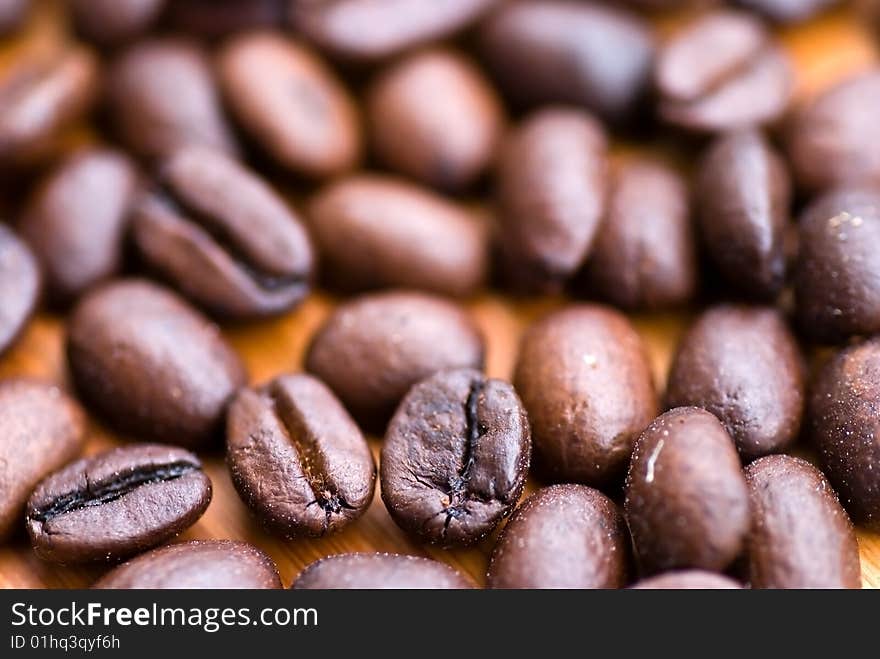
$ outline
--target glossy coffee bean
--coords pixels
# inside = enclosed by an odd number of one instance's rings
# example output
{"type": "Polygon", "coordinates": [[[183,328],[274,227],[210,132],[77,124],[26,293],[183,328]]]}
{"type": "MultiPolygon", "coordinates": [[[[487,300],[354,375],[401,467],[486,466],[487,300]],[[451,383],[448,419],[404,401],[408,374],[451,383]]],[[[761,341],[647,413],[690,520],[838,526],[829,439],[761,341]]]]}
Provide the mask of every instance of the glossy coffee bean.
{"type": "Polygon", "coordinates": [[[825,10],[835,5],[840,4],[840,0],[734,0],[742,8],[760,13],[769,19],[779,23],[798,23],[804,21],[825,10]]]}
{"type": "Polygon", "coordinates": [[[147,31],[156,21],[167,4],[175,4],[175,0],[169,3],[165,0],[68,0],[67,4],[79,32],[88,39],[102,44],[115,45],[129,42],[147,31]]]}
{"type": "Polygon", "coordinates": [[[419,186],[388,176],[360,174],[343,179],[321,190],[310,203],[308,210],[310,230],[320,254],[320,263],[324,277],[334,288],[350,291],[402,286],[453,296],[469,296],[485,283],[489,266],[489,235],[487,226],[462,207],[419,186]]]}
{"type": "Polygon", "coordinates": [[[487,587],[507,589],[534,588],[543,589],[558,588],[595,589],[623,587],[628,581],[630,542],[625,522],[614,503],[600,492],[585,486],[568,484],[545,487],[529,497],[515,512],[505,527],[491,556],[487,579],[487,587]]]}
{"type": "Polygon", "coordinates": [[[120,430],[150,440],[191,447],[207,445],[218,435],[228,400],[245,381],[244,369],[237,355],[221,336],[217,328],[170,291],[142,280],[121,280],[98,288],[84,297],[76,307],[68,324],[67,355],[72,377],[84,400],[120,430]]]}
{"type": "Polygon", "coordinates": [[[33,313],[39,297],[41,282],[40,272],[36,259],[25,243],[10,229],[0,222],[0,354],[10,347],[21,332],[33,313]]]}
{"type": "Polygon", "coordinates": [[[752,515],[751,530],[747,545],[749,580],[753,588],[860,588],[861,582],[858,545],[854,529],[830,485],[821,472],[804,460],[784,455],[762,457],[745,468],[750,492],[752,515]]]}
{"type": "Polygon", "coordinates": [[[638,562],[643,570],[651,573],[684,568],[722,571],[738,557],[743,547],[749,524],[748,492],[733,439],[714,415],[699,408],[683,407],[670,410],[653,421],[639,437],[632,455],[625,490],[625,510],[638,562]]]}
{"type": "Polygon", "coordinates": [[[29,6],[30,0],[0,0],[0,35],[6,35],[11,33],[18,29],[24,21],[29,10],[29,6]]]}
{"type": "Polygon", "coordinates": [[[28,497],[41,480],[77,456],[81,451],[84,441],[86,418],[81,408],[55,385],[26,379],[13,378],[0,380],[0,476],[0,542],[7,538],[21,522],[28,497]]]}
{"type": "Polygon", "coordinates": [[[257,32],[243,35],[226,44],[219,55],[218,70],[226,100],[244,132],[279,164],[293,172],[316,178],[332,176],[353,168],[360,158],[361,138],[356,108],[350,95],[330,69],[308,48],[275,32],[257,32]]]}
{"type": "Polygon", "coordinates": [[[383,432],[385,424],[411,386],[438,371],[459,368],[482,369],[485,351],[484,338],[469,315],[461,308],[441,298],[407,291],[393,291],[362,296],[338,306],[314,336],[306,353],[306,369],[326,382],[356,419],[368,430],[383,432]]]}
{"type": "Polygon", "coordinates": [[[810,396],[807,427],[811,442],[819,450],[819,457],[823,470],[841,497],[841,502],[855,521],[874,530],[880,530],[880,422],[877,416],[877,409],[880,404],[880,339],[873,339],[841,350],[825,365],[816,378],[810,396]]]}
{"type": "Polygon", "coordinates": [[[531,115],[505,139],[500,151],[497,178],[499,241],[507,276],[513,285],[528,292],[558,292],[569,278],[576,272],[590,252],[601,220],[605,203],[607,141],[602,126],[590,116],[576,109],[548,108],[531,115]]]}
{"type": "Polygon", "coordinates": [[[716,573],[699,570],[683,570],[664,573],[641,580],[631,587],[632,589],[653,590],[703,590],[726,589],[741,589],[742,587],[739,583],[725,576],[716,573]]]}
{"type": "Polygon", "coordinates": [[[279,26],[283,23],[289,0],[224,0],[220,2],[213,0],[173,0],[169,4],[167,12],[167,20],[176,30],[213,39],[218,39],[234,33],[248,30],[265,29],[279,26]]]}
{"type": "Polygon", "coordinates": [[[73,300],[94,285],[118,272],[122,263],[123,241],[128,225],[128,214],[138,186],[138,175],[134,164],[123,152],[105,148],[88,148],[66,159],[51,171],[32,194],[19,225],[22,236],[30,245],[42,266],[47,292],[54,302],[63,304],[73,300]]]}
{"type": "Polygon", "coordinates": [[[230,404],[227,423],[227,461],[234,484],[240,496],[270,530],[287,537],[324,535],[341,529],[362,515],[372,501],[376,471],[371,452],[359,428],[326,385],[309,375],[280,376],[260,389],[242,389],[230,404]]]}
{"type": "Polygon", "coordinates": [[[540,476],[555,482],[579,482],[598,486],[611,485],[622,479],[637,436],[657,414],[658,404],[644,345],[633,327],[623,315],[609,308],[597,305],[577,305],[554,313],[532,325],[523,337],[514,377],[514,385],[529,415],[534,446],[534,464],[540,476]]]}
{"type": "Polygon", "coordinates": [[[111,561],[133,555],[167,540],[195,523],[209,505],[212,492],[211,483],[196,456],[179,448],[147,444],[115,449],[74,462],[42,481],[33,492],[27,507],[27,526],[35,552],[41,559],[62,563],[79,563],[97,561],[111,561]]]}
{"type": "Polygon", "coordinates": [[[177,151],[163,163],[156,189],[140,198],[133,211],[132,226],[134,241],[147,265],[171,282],[189,298],[212,313],[225,318],[251,318],[281,313],[298,304],[309,293],[314,257],[306,230],[285,202],[257,174],[221,152],[190,145],[177,151]]]}
{"type": "Polygon", "coordinates": [[[227,540],[202,540],[177,544],[152,550],[133,559],[112,570],[93,585],[93,589],[280,589],[282,585],[275,565],[271,558],[249,543],[227,540]]]}
{"type": "Polygon", "coordinates": [[[798,345],[780,314],[772,308],[721,305],[704,311],[683,337],[673,360],[667,385],[666,404],[668,408],[687,406],[702,407],[717,416],[733,438],[742,459],[748,461],[760,456],[785,450],[795,439],[800,429],[805,397],[805,369],[798,345]]]}
{"type": "Polygon", "coordinates": [[[472,582],[444,563],[422,557],[375,553],[353,553],[336,555],[323,558],[307,566],[290,587],[297,590],[318,589],[323,590],[334,589],[427,589],[431,590],[450,589],[469,589],[474,587],[472,582]]]}
{"type": "Polygon", "coordinates": [[[530,457],[530,438],[527,416],[512,386],[500,380],[486,378],[479,371],[464,369],[438,373],[415,385],[403,399],[387,430],[381,456],[382,499],[397,525],[422,540],[446,545],[472,544],[489,533],[515,506],[524,488],[530,457]]]}

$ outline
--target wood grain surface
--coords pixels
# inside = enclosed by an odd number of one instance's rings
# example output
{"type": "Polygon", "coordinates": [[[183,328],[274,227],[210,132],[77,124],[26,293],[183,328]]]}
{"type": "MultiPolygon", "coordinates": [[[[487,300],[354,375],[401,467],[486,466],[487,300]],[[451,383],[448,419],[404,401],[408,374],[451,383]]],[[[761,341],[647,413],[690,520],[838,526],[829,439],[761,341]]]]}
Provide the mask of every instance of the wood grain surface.
{"type": "MultiPolygon", "coordinates": [[[[214,485],[214,498],[202,520],[177,539],[230,538],[247,540],[266,551],[276,561],[286,586],[305,565],[320,557],[345,551],[387,551],[430,556],[448,563],[482,583],[494,536],[467,550],[442,550],[413,543],[391,520],[377,494],[369,512],[343,532],[322,539],[284,541],[268,535],[254,522],[234,491],[219,446],[215,452],[203,456],[214,485]]],[[[780,34],[797,65],[797,97],[801,102],[839,80],[876,64],[879,45],[851,8],[846,8],[780,34]]],[[[307,341],[332,308],[336,300],[320,292],[296,310],[280,318],[256,324],[225,328],[225,334],[245,359],[253,383],[263,382],[276,374],[299,371],[307,341]]],[[[510,378],[520,334],[532,320],[569,302],[564,299],[519,300],[488,292],[465,303],[485,333],[488,345],[487,370],[490,376],[510,378]]],[[[69,385],[63,351],[64,318],[43,312],[34,318],[15,347],[0,359],[0,377],[27,375],[69,385]]],[[[33,555],[23,531],[0,548],[0,588],[85,587],[97,579],[108,567],[63,567],[43,562],[33,555]]],[[[633,318],[649,349],[658,386],[662,389],[673,348],[690,319],[690,313],[638,316],[633,318]]],[[[23,35],[0,45],[0,73],[12,58],[34,49],[52,48],[69,36],[54,2],[42,5],[23,35]]],[[[880,587],[880,535],[859,531],[863,581],[866,587],[880,587]]],[[[90,423],[87,453],[92,454],[126,440],[109,432],[92,417],[90,423]]],[[[70,134],[67,146],[91,139],[88,129],[80,128],[70,134]]],[[[660,31],[668,31],[679,18],[664,18],[659,24],[660,31]]],[[[374,450],[378,453],[379,439],[370,439],[374,450]]]]}

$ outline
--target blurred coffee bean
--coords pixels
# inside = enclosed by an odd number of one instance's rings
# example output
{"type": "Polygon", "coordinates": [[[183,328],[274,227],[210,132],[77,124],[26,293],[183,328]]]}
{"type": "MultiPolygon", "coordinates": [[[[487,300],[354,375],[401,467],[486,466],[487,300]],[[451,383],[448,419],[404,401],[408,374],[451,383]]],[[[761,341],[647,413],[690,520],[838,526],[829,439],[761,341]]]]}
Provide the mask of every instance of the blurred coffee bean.
{"type": "Polygon", "coordinates": [[[638,581],[631,588],[636,589],[659,590],[700,590],[723,589],[738,589],[743,588],[739,583],[721,574],[699,570],[683,570],[664,573],[638,581]]]}
{"type": "Polygon", "coordinates": [[[30,249],[10,228],[0,221],[0,354],[10,347],[23,329],[35,309],[41,289],[41,276],[37,261],[30,249]]]}
{"type": "Polygon", "coordinates": [[[24,21],[29,10],[30,0],[0,0],[0,35],[5,35],[10,33],[17,29],[24,21]]]}
{"type": "Polygon", "coordinates": [[[171,0],[166,13],[167,22],[175,29],[182,32],[201,36],[211,39],[219,39],[234,33],[243,31],[280,26],[284,22],[289,0],[171,0]]]}
{"type": "Polygon", "coordinates": [[[297,577],[290,588],[299,590],[318,589],[323,590],[346,589],[392,589],[396,590],[411,589],[431,590],[452,589],[469,589],[474,587],[472,582],[444,563],[422,557],[375,553],[352,553],[328,556],[310,564],[297,577]]]}
{"type": "MultiPolygon", "coordinates": [[[[116,45],[129,42],[148,30],[156,21],[167,4],[166,0],[66,0],[72,14],[76,27],[85,38],[106,45],[116,45]]],[[[172,0],[170,4],[175,4],[177,0],[172,0]]]]}
{"type": "Polygon", "coordinates": [[[839,4],[841,0],[732,0],[737,4],[746,9],[755,11],[772,20],[779,23],[795,23],[804,21],[833,6],[839,4]]]}

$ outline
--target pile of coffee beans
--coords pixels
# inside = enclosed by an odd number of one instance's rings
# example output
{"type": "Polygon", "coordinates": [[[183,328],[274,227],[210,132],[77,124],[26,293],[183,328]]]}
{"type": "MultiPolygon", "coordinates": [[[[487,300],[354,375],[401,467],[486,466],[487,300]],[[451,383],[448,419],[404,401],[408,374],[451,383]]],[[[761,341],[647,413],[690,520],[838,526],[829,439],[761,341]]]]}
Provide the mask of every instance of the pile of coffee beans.
{"type": "Polygon", "coordinates": [[[855,527],[880,532],[880,68],[868,69],[811,95],[797,94],[798,71],[779,31],[845,4],[834,0],[70,0],[0,0],[0,37],[11,54],[0,67],[0,351],[10,351],[39,309],[62,319],[69,387],[10,374],[0,379],[0,543],[28,538],[39,560],[105,566],[96,588],[282,588],[274,560],[252,544],[224,538],[168,544],[208,509],[214,488],[203,461],[223,450],[234,490],[265,531],[291,544],[357,526],[370,505],[381,506],[412,542],[395,553],[328,555],[302,569],[292,588],[474,588],[477,584],[437,559],[447,548],[477,546],[488,556],[486,586],[493,588],[859,588],[862,575],[855,527]],[[255,381],[219,326],[296,321],[296,308],[317,291],[335,302],[303,351],[301,366],[278,364],[270,381],[255,381]],[[507,380],[486,375],[488,343],[466,302],[490,290],[505,304],[545,308],[524,331],[507,380]],[[667,382],[658,382],[633,316],[672,311],[692,319],[673,356],[667,382]],[[14,49],[48,15],[68,26],[40,48],[14,49]],[[125,439],[109,450],[88,452],[92,419],[125,439]],[[432,559],[406,553],[433,544],[432,559]]]}

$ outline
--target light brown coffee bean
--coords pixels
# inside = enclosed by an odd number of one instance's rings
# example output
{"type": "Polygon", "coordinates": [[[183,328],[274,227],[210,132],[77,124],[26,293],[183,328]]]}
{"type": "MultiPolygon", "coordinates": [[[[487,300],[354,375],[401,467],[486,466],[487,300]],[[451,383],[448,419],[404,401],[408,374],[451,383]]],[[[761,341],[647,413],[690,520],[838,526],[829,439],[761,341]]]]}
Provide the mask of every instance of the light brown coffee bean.
{"type": "Polygon", "coordinates": [[[665,573],[641,580],[631,587],[632,589],[655,590],[699,590],[722,589],[742,589],[741,585],[728,577],[715,573],[698,570],[684,570],[665,573]]]}
{"type": "Polygon", "coordinates": [[[132,41],[149,29],[158,20],[166,4],[177,4],[173,1],[169,3],[164,0],[68,0],[66,3],[71,13],[78,31],[86,38],[105,45],[116,45],[132,41]]]}
{"type": "Polygon", "coordinates": [[[0,223],[0,354],[6,351],[17,339],[31,317],[37,304],[41,289],[41,275],[37,261],[30,249],[15,233],[4,224],[0,223]]]}
{"type": "Polygon", "coordinates": [[[299,590],[318,589],[322,590],[345,589],[398,589],[440,590],[445,589],[469,589],[474,587],[473,583],[446,564],[428,558],[390,554],[351,553],[334,555],[316,561],[305,568],[290,587],[299,590]]]}

